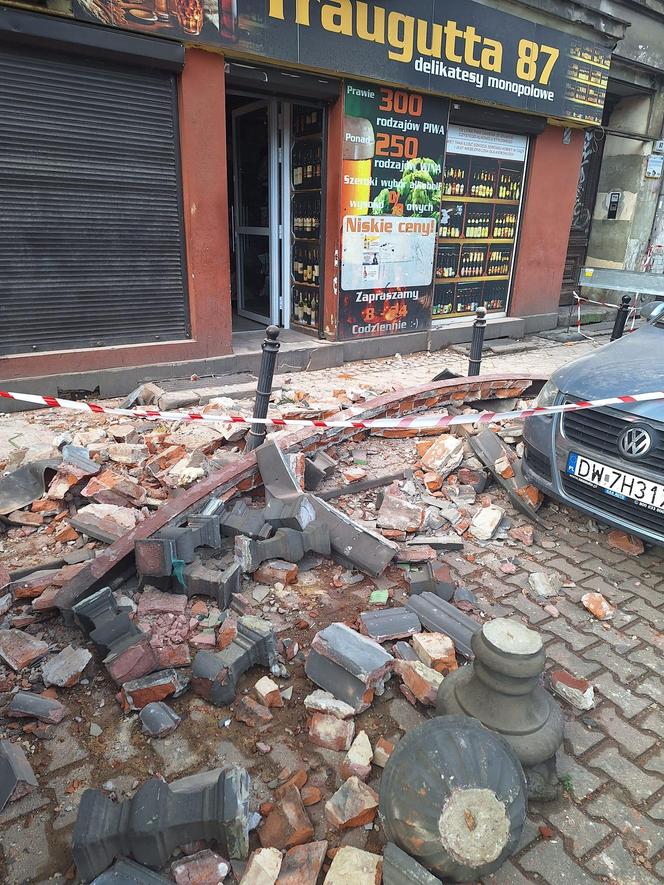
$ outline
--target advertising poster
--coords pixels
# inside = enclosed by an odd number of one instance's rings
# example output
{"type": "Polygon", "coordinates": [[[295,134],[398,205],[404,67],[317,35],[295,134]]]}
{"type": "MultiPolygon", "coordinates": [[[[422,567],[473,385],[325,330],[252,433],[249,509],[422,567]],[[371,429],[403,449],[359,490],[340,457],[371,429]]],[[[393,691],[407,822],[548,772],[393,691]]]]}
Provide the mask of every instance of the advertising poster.
{"type": "Polygon", "coordinates": [[[358,0],[221,0],[220,42],[230,50],[294,63],[328,72],[403,84],[407,88],[491,103],[517,110],[597,124],[601,123],[611,54],[609,47],[580,40],[572,35],[470,0],[434,0],[426,4],[413,0],[381,0],[369,3],[358,0]]]}
{"type": "Polygon", "coordinates": [[[449,125],[436,256],[433,319],[447,319],[472,315],[481,304],[490,312],[506,311],[515,250],[523,188],[527,143],[525,136],[454,125],[449,125]]]}
{"type": "Polygon", "coordinates": [[[73,0],[74,16],[79,20],[108,25],[149,35],[165,37],[188,42],[216,45],[220,44],[220,12],[218,0],[73,0]]]}
{"type": "Polygon", "coordinates": [[[445,135],[449,105],[446,99],[369,84],[347,81],[344,85],[344,109],[340,294],[338,336],[345,339],[411,332],[428,328],[431,322],[433,271],[440,206],[445,135]]]}

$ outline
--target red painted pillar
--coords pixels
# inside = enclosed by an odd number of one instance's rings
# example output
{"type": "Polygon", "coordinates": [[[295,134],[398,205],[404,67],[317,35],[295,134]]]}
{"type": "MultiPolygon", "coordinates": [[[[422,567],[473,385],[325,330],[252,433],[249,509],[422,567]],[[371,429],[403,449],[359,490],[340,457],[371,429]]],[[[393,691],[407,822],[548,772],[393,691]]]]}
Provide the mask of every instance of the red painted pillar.
{"type": "Polygon", "coordinates": [[[180,81],[179,92],[180,146],[188,282],[192,335],[200,347],[199,356],[216,356],[231,352],[230,247],[229,249],[224,62],[222,55],[190,48],[186,50],[185,66],[180,81]]]}
{"type": "Polygon", "coordinates": [[[509,314],[514,317],[557,312],[579,173],[584,135],[583,130],[573,129],[571,144],[563,144],[563,127],[547,126],[543,133],[537,137],[531,147],[527,189],[521,224],[520,241],[509,314]]]}

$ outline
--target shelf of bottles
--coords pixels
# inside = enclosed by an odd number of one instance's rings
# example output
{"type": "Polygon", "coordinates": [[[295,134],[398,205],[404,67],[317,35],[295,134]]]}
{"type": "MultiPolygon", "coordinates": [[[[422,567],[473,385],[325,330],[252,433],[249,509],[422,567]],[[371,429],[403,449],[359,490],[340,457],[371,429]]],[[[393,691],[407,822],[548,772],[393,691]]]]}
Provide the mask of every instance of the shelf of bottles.
{"type": "Polygon", "coordinates": [[[318,329],[319,324],[322,256],[321,235],[323,155],[323,109],[313,106],[294,104],[292,108],[291,187],[291,323],[311,330],[318,329]]]}
{"type": "Polygon", "coordinates": [[[502,311],[506,308],[523,185],[524,162],[487,157],[456,154],[447,156],[444,176],[436,258],[433,319],[463,316],[473,312],[482,304],[490,311],[502,311]]]}

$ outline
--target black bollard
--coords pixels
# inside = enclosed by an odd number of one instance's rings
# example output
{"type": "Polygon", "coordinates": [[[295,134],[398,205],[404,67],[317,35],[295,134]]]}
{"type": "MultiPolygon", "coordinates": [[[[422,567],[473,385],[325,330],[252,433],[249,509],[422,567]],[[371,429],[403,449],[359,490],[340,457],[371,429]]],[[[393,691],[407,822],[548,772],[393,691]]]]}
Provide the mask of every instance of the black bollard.
{"type": "Polygon", "coordinates": [[[622,295],[621,304],[618,308],[610,340],[613,341],[621,338],[624,332],[626,321],[629,313],[631,301],[631,295],[622,295]]]}
{"type": "MultiPolygon", "coordinates": [[[[266,328],[266,338],[262,345],[262,356],[257,385],[257,391],[253,414],[253,418],[265,418],[267,414],[277,356],[280,346],[278,339],[280,330],[277,326],[271,325],[266,328]]],[[[252,451],[264,442],[267,432],[265,424],[253,424],[246,438],[246,451],[252,451]]]]}
{"type": "Polygon", "coordinates": [[[471,341],[470,354],[468,366],[468,376],[475,376],[479,375],[482,356],[483,341],[487,322],[486,317],[486,308],[483,306],[479,306],[476,312],[477,316],[473,326],[473,332],[471,341]]]}

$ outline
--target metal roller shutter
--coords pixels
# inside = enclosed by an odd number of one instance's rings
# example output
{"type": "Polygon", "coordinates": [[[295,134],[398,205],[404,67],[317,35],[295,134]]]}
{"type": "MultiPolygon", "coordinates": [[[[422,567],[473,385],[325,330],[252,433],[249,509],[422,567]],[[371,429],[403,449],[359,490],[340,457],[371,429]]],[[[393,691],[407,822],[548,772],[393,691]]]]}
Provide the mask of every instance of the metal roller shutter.
{"type": "Polygon", "coordinates": [[[172,72],[117,65],[92,59],[0,45],[0,353],[6,354],[182,339],[189,335],[178,159],[176,79],[172,72]]]}

